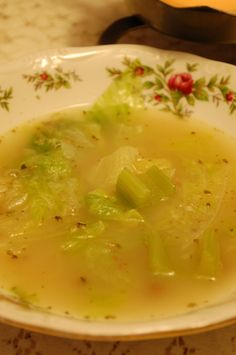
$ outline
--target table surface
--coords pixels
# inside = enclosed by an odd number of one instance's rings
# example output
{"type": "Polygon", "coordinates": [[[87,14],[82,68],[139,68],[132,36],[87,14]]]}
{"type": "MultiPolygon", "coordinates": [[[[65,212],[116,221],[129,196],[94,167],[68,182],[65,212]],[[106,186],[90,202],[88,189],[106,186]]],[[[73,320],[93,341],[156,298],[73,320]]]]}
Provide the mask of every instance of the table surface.
{"type": "MultiPolygon", "coordinates": [[[[85,46],[97,44],[98,39],[105,27],[117,19],[126,16],[129,12],[122,0],[30,0],[0,0],[0,64],[6,63],[15,58],[31,53],[51,48],[56,48],[68,46],[85,46]]],[[[225,355],[236,354],[236,326],[232,326],[219,330],[197,335],[159,340],[132,342],[93,342],[70,340],[33,333],[5,325],[0,324],[0,355],[124,355],[225,355]]],[[[209,57],[230,62],[236,64],[236,46],[202,45],[184,42],[176,39],[172,39],[162,35],[153,34],[151,30],[139,30],[132,34],[124,35],[120,41],[122,43],[133,43],[150,44],[163,48],[188,51],[209,57]]]]}

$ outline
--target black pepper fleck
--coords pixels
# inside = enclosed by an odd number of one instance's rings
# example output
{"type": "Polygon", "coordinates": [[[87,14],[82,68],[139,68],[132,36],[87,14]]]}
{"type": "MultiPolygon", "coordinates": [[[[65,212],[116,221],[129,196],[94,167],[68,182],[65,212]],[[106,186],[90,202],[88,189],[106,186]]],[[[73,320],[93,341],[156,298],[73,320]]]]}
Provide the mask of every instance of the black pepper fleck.
{"type": "Polygon", "coordinates": [[[87,283],[87,279],[85,277],[81,276],[80,279],[80,280],[83,284],[87,283]]]}
{"type": "Polygon", "coordinates": [[[77,222],[76,224],[77,228],[80,228],[86,226],[86,224],[81,222],[77,222]]]}
{"type": "Polygon", "coordinates": [[[7,250],[7,252],[6,252],[8,256],[9,256],[13,259],[18,259],[18,255],[17,255],[11,250],[7,250]]]}
{"type": "Polygon", "coordinates": [[[115,319],[117,318],[113,315],[106,315],[104,318],[104,319],[109,320],[115,319]]]}

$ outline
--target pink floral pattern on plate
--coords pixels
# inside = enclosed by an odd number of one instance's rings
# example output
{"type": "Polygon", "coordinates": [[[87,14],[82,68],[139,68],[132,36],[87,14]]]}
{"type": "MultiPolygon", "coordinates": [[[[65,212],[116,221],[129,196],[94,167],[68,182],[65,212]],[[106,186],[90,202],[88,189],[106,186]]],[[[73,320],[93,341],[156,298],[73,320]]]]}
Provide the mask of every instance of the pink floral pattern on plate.
{"type": "Polygon", "coordinates": [[[29,83],[33,84],[35,92],[40,90],[43,89],[47,92],[52,90],[56,90],[56,91],[62,88],[69,89],[71,88],[73,82],[81,81],[81,79],[79,75],[74,70],[72,71],[64,71],[61,67],[57,67],[53,72],[45,71],[47,70],[38,71],[33,74],[23,74],[23,78],[29,83]]]}
{"type": "Polygon", "coordinates": [[[124,73],[130,73],[134,76],[142,78],[143,82],[143,95],[146,102],[159,107],[161,111],[171,112],[180,117],[189,116],[193,113],[191,107],[195,106],[197,101],[207,102],[211,101],[217,106],[224,104],[228,106],[231,115],[236,111],[236,91],[230,85],[231,76],[221,76],[216,74],[208,78],[204,76],[198,77],[197,74],[199,63],[186,63],[186,70],[182,72],[176,72],[174,67],[175,59],[166,60],[163,64],[156,64],[155,68],[145,64],[138,59],[132,60],[126,56],[122,62],[124,69],[110,68],[106,68],[111,77],[116,78],[120,76],[124,73]]]}

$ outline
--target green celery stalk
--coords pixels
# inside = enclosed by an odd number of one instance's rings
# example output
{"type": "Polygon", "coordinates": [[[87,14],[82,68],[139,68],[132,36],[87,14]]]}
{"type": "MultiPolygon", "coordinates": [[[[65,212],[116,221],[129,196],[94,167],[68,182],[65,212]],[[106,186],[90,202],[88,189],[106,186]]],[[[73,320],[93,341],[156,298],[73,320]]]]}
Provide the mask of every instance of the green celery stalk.
{"type": "Polygon", "coordinates": [[[175,191],[175,186],[172,182],[170,178],[165,175],[156,165],[152,165],[142,176],[143,180],[151,191],[152,191],[152,195],[154,195],[156,199],[162,200],[167,198],[173,195],[175,191]]]}
{"type": "Polygon", "coordinates": [[[200,263],[198,273],[198,277],[210,280],[215,280],[217,276],[220,266],[220,254],[219,245],[213,230],[206,230],[202,237],[202,246],[200,263]]]}
{"type": "Polygon", "coordinates": [[[125,168],[124,168],[120,174],[117,181],[116,189],[118,194],[132,206],[136,208],[138,208],[142,207],[146,204],[147,204],[151,197],[151,192],[144,182],[137,176],[130,171],[129,169],[125,168]]]}
{"type": "Polygon", "coordinates": [[[174,270],[171,266],[163,241],[158,232],[154,232],[148,228],[148,239],[147,239],[149,258],[150,267],[151,269],[153,274],[159,276],[171,276],[175,274],[174,270]]]}

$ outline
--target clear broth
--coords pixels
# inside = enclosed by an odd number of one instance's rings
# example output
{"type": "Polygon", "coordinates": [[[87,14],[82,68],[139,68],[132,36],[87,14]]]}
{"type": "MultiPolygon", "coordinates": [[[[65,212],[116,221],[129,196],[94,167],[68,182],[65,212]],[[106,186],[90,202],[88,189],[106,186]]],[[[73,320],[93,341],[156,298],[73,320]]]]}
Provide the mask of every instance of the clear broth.
{"type": "MultiPolygon", "coordinates": [[[[8,228],[4,223],[6,212],[0,202],[0,287],[12,293],[21,302],[33,305],[47,311],[79,318],[92,319],[141,320],[155,319],[185,312],[217,302],[234,291],[236,274],[236,226],[235,222],[236,210],[236,141],[224,133],[194,119],[182,120],[171,115],[149,110],[145,112],[137,112],[131,115],[127,127],[117,124],[106,129],[101,137],[92,137],[92,146],[82,148],[74,165],[80,181],[80,192],[81,196],[96,188],[101,188],[101,184],[91,178],[94,174],[94,170],[103,157],[112,153],[121,146],[130,146],[138,149],[140,157],[169,160],[174,168],[174,178],[177,188],[189,177],[183,167],[192,162],[198,166],[206,164],[219,164],[222,170],[227,172],[227,182],[221,181],[224,190],[216,216],[213,210],[211,223],[220,244],[221,268],[215,281],[197,278],[195,263],[185,259],[176,264],[176,276],[155,276],[150,273],[146,246],[143,242],[139,226],[133,226],[128,228],[115,223],[100,237],[106,244],[103,255],[95,265],[91,262],[88,266],[77,252],[67,253],[60,248],[67,238],[67,223],[84,222],[88,216],[83,207],[71,217],[52,216],[35,228],[24,238],[20,232],[22,226],[18,216],[14,221],[14,232],[10,223],[8,228]],[[110,264],[106,265],[106,254],[113,242],[115,269],[110,271],[110,264]],[[120,247],[114,249],[115,244],[120,247]]],[[[24,153],[24,149],[28,146],[34,133],[48,121],[68,117],[83,120],[83,114],[76,109],[61,112],[17,128],[2,137],[0,148],[0,164],[2,172],[8,169],[18,169],[24,153]]],[[[171,202],[167,200],[157,209],[150,211],[150,220],[154,225],[165,216],[171,202]]],[[[176,224],[172,228],[166,241],[171,260],[175,265],[175,254],[184,253],[178,241],[173,250],[171,238],[175,233],[176,224]]],[[[175,222],[181,225],[177,215],[175,222]]]]}

